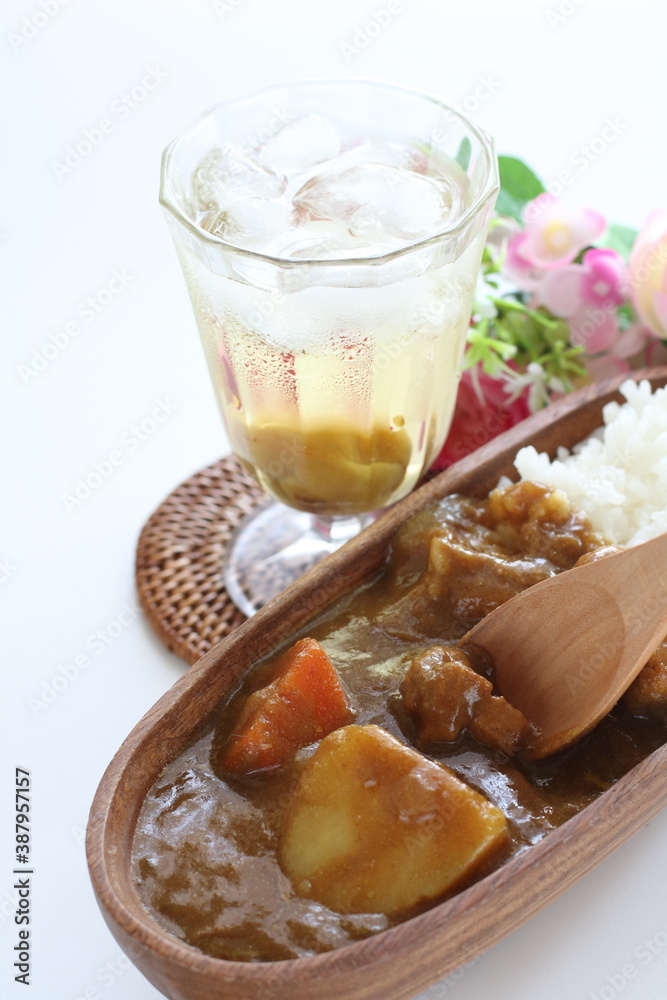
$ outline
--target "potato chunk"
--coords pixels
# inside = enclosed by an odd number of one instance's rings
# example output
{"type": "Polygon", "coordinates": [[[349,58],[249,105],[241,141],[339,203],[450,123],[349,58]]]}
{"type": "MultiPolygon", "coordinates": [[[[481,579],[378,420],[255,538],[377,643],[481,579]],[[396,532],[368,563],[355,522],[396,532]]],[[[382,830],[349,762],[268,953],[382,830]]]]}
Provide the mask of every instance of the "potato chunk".
{"type": "Polygon", "coordinates": [[[498,749],[509,755],[516,754],[531,732],[529,724],[521,712],[500,696],[493,696],[491,683],[473,669],[469,657],[461,649],[436,646],[412,660],[400,687],[405,707],[414,720],[419,738],[425,742],[443,742],[455,740],[466,727],[478,741],[491,748],[498,749]]]}
{"type": "Polygon", "coordinates": [[[328,735],[305,765],[287,814],[280,845],[280,862],[298,894],[315,899],[340,913],[382,912],[395,913],[453,890],[477,871],[505,845],[508,830],[505,814],[460,780],[448,767],[435,763],[375,725],[347,726],[328,735]]]}

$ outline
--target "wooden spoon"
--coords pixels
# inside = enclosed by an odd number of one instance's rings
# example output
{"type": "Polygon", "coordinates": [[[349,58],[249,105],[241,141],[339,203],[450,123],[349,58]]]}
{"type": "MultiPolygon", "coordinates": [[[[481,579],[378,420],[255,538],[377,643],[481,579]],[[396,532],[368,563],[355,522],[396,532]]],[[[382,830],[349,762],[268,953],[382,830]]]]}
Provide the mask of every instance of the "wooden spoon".
{"type": "Polygon", "coordinates": [[[610,711],[640,671],[667,631],[667,532],[651,540],[562,573],[525,590],[493,611],[462,638],[460,645],[474,644],[488,651],[494,659],[496,685],[505,698],[525,715],[537,733],[528,750],[529,757],[542,759],[583,737],[610,711]]]}

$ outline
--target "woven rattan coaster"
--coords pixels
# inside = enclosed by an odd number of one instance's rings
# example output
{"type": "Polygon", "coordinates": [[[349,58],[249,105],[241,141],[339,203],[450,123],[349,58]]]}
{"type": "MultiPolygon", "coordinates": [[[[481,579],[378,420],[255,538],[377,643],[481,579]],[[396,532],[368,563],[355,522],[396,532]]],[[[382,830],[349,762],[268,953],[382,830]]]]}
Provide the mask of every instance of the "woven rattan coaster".
{"type": "Polygon", "coordinates": [[[266,497],[233,456],[228,456],[198,472],[171,493],[148,520],[139,537],[136,561],[136,578],[140,603],[152,627],[168,649],[191,664],[245,620],[225,590],[222,575],[223,555],[232,533],[245,516],[266,501],[266,497]]]}
{"type": "MultiPolygon", "coordinates": [[[[198,472],[172,492],[155,511],[143,528],[138,543],[136,561],[136,579],[140,604],[153,629],[169,650],[191,664],[246,620],[225,589],[222,572],[225,551],[234,530],[249,513],[267,502],[266,496],[233,456],[227,456],[198,472]]],[[[267,579],[267,584],[276,592],[275,579],[267,579]]],[[[300,572],[309,567],[305,562],[300,572]]]]}

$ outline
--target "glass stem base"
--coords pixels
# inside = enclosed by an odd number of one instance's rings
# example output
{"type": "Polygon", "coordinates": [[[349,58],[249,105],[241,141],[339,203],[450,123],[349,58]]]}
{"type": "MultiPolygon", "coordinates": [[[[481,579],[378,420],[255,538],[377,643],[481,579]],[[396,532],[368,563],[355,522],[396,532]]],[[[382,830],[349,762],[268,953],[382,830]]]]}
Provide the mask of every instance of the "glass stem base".
{"type": "Polygon", "coordinates": [[[305,513],[276,502],[272,502],[247,516],[232,535],[223,566],[223,576],[227,592],[240,610],[249,617],[323,558],[336,550],[374,520],[376,513],[369,513],[351,517],[334,517],[305,513]]]}

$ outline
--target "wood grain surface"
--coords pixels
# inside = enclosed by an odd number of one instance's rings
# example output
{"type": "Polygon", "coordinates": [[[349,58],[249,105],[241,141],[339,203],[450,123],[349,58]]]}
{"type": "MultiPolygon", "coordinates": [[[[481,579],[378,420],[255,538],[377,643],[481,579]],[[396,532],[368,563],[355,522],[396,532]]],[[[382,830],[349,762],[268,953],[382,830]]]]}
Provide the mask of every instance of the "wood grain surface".
{"type": "MultiPolygon", "coordinates": [[[[378,568],[386,557],[388,543],[398,526],[423,506],[453,492],[484,497],[502,474],[512,475],[512,461],[517,449],[529,443],[553,456],[560,445],[571,446],[600,425],[602,405],[618,396],[622,376],[578,391],[516,426],[438,476],[389,511],[362,534],[320,564],[199,660],[139,722],[111,762],[100,784],[91,809],[86,842],[89,867],[96,897],[110,930],[127,955],[158,989],[175,1000],[405,1000],[476,956],[536,914],[612,852],[667,803],[667,745],[661,747],[568,822],[473,886],[422,914],[377,935],[329,953],[282,962],[242,963],[210,958],[164,931],[142,906],[131,879],[131,847],[136,822],[145,795],[165,765],[194,740],[232,684],[258,659],[279,645],[315,615],[378,568]]],[[[649,377],[654,388],[667,383],[667,367],[633,373],[632,378],[649,377]]]]}

